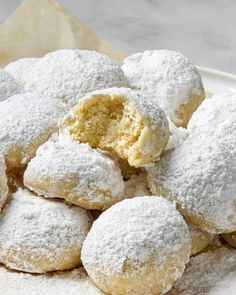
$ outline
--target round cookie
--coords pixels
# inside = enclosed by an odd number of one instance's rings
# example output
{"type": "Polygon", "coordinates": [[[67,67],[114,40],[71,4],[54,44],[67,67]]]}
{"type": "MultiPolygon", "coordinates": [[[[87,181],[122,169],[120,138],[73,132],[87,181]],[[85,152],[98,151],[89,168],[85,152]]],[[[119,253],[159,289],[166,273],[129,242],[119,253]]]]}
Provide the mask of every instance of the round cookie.
{"type": "Polygon", "coordinates": [[[215,235],[207,232],[203,231],[194,225],[192,224],[188,224],[189,228],[189,230],[192,242],[191,252],[191,256],[195,255],[201,252],[208,246],[213,242],[215,235]]]}
{"type": "Polygon", "coordinates": [[[127,83],[123,72],[118,64],[108,57],[98,52],[84,50],[62,49],[47,54],[37,62],[25,81],[25,89],[29,91],[33,91],[59,99],[66,103],[69,108],[77,104],[80,98],[91,91],[108,87],[121,87],[126,86],[127,83]]]}
{"type": "Polygon", "coordinates": [[[34,66],[40,59],[41,58],[22,58],[9,63],[5,68],[5,70],[11,74],[16,80],[21,87],[23,90],[24,88],[25,80],[28,74],[30,74],[31,71],[34,66]]]}
{"type": "Polygon", "coordinates": [[[178,52],[167,50],[151,50],[133,54],[124,60],[122,68],[128,80],[129,86],[134,89],[142,90],[143,91],[151,96],[155,97],[158,103],[166,112],[177,126],[185,127],[194,112],[205,98],[205,95],[202,81],[197,69],[191,61],[184,55],[178,52]]]}
{"type": "Polygon", "coordinates": [[[203,101],[196,112],[193,115],[189,122],[188,127],[188,132],[193,136],[199,136],[204,137],[206,133],[208,137],[210,134],[214,134],[216,129],[219,126],[224,125],[224,120],[225,122],[229,115],[229,120],[235,121],[236,113],[236,93],[230,92],[216,95],[212,97],[203,101]]]}
{"type": "Polygon", "coordinates": [[[146,97],[143,93],[131,90],[127,88],[112,88],[95,91],[82,98],[78,103],[61,122],[60,127],[61,133],[67,135],[73,140],[86,143],[87,142],[93,147],[109,151],[128,161],[130,166],[140,167],[156,161],[168,142],[169,134],[168,122],[165,113],[152,98],[146,97]]]}
{"type": "Polygon", "coordinates": [[[7,182],[6,169],[4,157],[1,154],[0,157],[0,212],[7,198],[8,194],[8,186],[7,182]]]}
{"type": "Polygon", "coordinates": [[[4,70],[0,68],[0,102],[5,100],[12,96],[21,92],[20,86],[18,84],[11,74],[4,70]]]}
{"type": "Polygon", "coordinates": [[[145,294],[156,295],[163,294],[171,289],[172,285],[182,276],[185,266],[189,259],[191,244],[188,228],[182,217],[173,205],[161,197],[152,197],[146,196],[125,200],[116,204],[101,214],[93,224],[91,229],[83,244],[81,255],[83,265],[92,280],[100,289],[106,293],[116,295],[141,295],[145,294]]]}
{"type": "Polygon", "coordinates": [[[41,195],[49,197],[62,198],[69,202],[87,209],[93,209],[104,210],[120,200],[123,196],[124,188],[124,182],[119,168],[114,160],[106,154],[98,150],[93,149],[87,144],[82,144],[67,140],[62,140],[58,142],[49,141],[39,148],[37,152],[36,157],[31,160],[24,175],[24,182],[25,186],[41,195]]]}
{"type": "MultiPolygon", "coordinates": [[[[205,115],[207,124],[203,129],[199,128],[199,132],[193,132],[189,131],[189,136],[182,144],[173,151],[162,158],[159,164],[149,169],[148,176],[149,186],[153,194],[161,194],[171,200],[177,201],[179,208],[188,221],[198,226],[203,230],[214,233],[222,233],[231,232],[236,230],[236,197],[235,193],[236,187],[236,99],[235,95],[226,95],[222,96],[216,96],[206,102],[207,106],[205,115]],[[208,117],[209,109],[216,114],[220,115],[208,117]]],[[[204,117],[201,107],[196,112],[202,112],[202,117],[204,117]]],[[[199,126],[201,126],[201,121],[200,119],[199,126]]]]}
{"type": "Polygon", "coordinates": [[[11,201],[0,214],[0,262],[12,269],[35,273],[42,273],[57,270],[64,270],[71,269],[81,264],[80,255],[82,244],[91,226],[91,215],[83,209],[75,206],[70,207],[61,202],[49,200],[38,197],[27,190],[20,190],[14,194],[11,201]]]}
{"type": "Polygon", "coordinates": [[[56,99],[39,95],[34,93],[23,93],[21,94],[15,95],[8,99],[0,103],[0,148],[6,159],[7,167],[18,167],[26,164],[35,154],[37,148],[47,140],[51,135],[53,133],[57,131],[58,119],[63,116],[65,111],[64,106],[61,102],[56,99]]]}
{"type": "Polygon", "coordinates": [[[236,232],[230,232],[232,233],[227,233],[222,235],[222,236],[226,242],[228,242],[232,247],[236,248],[236,232]]]}

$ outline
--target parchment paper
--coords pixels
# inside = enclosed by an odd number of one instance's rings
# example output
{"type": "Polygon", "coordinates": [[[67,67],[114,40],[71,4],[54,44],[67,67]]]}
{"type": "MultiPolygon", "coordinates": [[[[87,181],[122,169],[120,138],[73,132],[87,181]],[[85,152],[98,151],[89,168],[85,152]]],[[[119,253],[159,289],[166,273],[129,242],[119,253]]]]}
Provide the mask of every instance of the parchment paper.
{"type": "Polygon", "coordinates": [[[20,6],[4,23],[0,24],[0,67],[3,67],[11,61],[24,57],[40,57],[48,52],[64,48],[72,48],[96,50],[101,52],[120,62],[122,61],[126,54],[109,43],[102,39],[70,14],[54,0],[24,0],[20,6]]]}

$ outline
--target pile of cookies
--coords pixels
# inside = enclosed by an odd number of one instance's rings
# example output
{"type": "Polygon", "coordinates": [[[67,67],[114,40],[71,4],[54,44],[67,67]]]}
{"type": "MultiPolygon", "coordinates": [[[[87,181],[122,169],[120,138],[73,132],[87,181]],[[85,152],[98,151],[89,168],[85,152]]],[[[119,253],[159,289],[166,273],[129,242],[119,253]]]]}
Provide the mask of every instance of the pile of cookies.
{"type": "Polygon", "coordinates": [[[193,63],[185,56],[177,52],[166,50],[155,50],[134,54],[126,58],[121,66],[106,56],[97,52],[66,49],[49,53],[41,58],[24,58],[11,63],[0,71],[0,262],[10,270],[36,274],[75,269],[82,265],[93,282],[103,293],[115,295],[159,295],[167,293],[180,279],[191,256],[196,255],[212,243],[216,235],[221,234],[231,246],[236,247],[236,127],[236,94],[230,93],[206,99],[201,77],[193,63]]]}

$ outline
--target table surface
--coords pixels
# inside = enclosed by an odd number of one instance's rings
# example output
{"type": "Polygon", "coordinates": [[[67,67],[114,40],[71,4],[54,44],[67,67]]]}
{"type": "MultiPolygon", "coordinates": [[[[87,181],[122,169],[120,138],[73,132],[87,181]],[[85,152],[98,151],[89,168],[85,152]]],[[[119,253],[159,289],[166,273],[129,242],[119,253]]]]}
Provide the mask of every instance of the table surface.
{"type": "MultiPolygon", "coordinates": [[[[64,6],[75,16],[103,37],[124,50],[129,53],[150,49],[170,49],[179,51],[189,56],[196,64],[236,74],[236,37],[235,30],[236,20],[235,16],[236,10],[236,0],[181,0],[177,1],[171,0],[90,0],[58,0],[58,2],[64,6]]],[[[21,0],[0,0],[0,21],[4,20],[8,15],[14,11],[21,2],[21,0]]]]}

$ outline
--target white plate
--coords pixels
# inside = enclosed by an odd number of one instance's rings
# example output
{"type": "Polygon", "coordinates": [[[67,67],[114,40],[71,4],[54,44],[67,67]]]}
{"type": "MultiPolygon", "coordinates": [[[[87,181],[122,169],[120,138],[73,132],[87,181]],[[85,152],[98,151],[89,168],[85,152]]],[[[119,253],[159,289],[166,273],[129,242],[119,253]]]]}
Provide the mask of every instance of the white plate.
{"type": "Polygon", "coordinates": [[[232,92],[236,92],[236,76],[234,75],[219,71],[203,67],[198,66],[198,69],[202,77],[203,82],[205,89],[209,92],[213,93],[218,94],[229,91],[232,92]]]}

